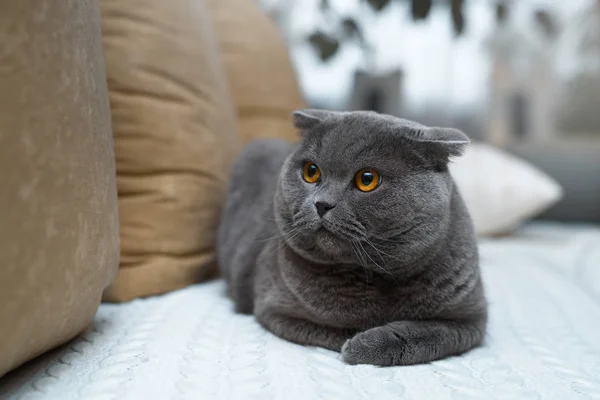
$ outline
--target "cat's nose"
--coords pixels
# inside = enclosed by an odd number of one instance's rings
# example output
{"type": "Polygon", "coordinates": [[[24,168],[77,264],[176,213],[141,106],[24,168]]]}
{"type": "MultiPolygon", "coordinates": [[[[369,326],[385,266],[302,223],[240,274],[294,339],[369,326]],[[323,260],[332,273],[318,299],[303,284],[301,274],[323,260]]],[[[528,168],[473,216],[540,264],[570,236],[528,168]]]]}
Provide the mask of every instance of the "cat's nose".
{"type": "Polygon", "coordinates": [[[317,210],[318,215],[322,218],[327,212],[335,207],[336,206],[325,202],[318,201],[314,203],[317,210]]]}

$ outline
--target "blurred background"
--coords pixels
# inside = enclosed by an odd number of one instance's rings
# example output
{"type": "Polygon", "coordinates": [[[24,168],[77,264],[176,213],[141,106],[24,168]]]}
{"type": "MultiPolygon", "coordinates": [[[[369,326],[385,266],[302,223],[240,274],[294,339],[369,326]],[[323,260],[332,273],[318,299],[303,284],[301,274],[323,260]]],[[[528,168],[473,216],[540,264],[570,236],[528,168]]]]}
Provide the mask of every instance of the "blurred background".
{"type": "Polygon", "coordinates": [[[427,124],[456,126],[473,138],[488,141],[498,146],[507,146],[518,141],[577,140],[600,140],[600,0],[515,0],[511,1],[477,0],[261,0],[261,5],[276,21],[284,35],[305,97],[312,107],[339,109],[370,109],[417,120],[427,124]]]}

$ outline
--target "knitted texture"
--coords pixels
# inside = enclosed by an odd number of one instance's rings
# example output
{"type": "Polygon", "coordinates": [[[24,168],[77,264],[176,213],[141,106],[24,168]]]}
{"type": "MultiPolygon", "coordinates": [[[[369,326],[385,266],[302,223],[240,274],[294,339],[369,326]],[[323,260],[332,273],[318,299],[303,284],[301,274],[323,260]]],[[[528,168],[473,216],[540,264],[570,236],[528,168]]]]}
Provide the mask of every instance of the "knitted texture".
{"type": "Polygon", "coordinates": [[[92,327],[81,338],[0,380],[0,399],[265,399],[488,399],[569,399],[600,398],[600,233],[600,229],[588,226],[535,224],[507,238],[482,241],[481,245],[482,267],[490,304],[490,324],[486,345],[463,355],[425,365],[391,368],[345,365],[337,353],[299,346],[279,339],[261,328],[252,317],[234,314],[222,281],[194,286],[166,295],[118,305],[102,304],[92,327]]]}

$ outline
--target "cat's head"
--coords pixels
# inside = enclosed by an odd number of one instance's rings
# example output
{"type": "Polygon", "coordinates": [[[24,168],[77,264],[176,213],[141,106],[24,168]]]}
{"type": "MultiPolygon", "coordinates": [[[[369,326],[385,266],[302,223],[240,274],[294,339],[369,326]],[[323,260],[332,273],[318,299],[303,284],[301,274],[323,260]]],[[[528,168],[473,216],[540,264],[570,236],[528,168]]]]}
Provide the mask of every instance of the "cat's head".
{"type": "Polygon", "coordinates": [[[390,257],[407,262],[430,249],[448,230],[453,185],[447,166],[450,158],[461,154],[470,140],[457,129],[427,127],[414,122],[372,112],[334,112],[319,110],[305,110],[293,113],[294,124],[302,136],[300,144],[286,162],[281,173],[275,200],[276,218],[287,243],[297,252],[312,261],[326,263],[354,263],[379,268],[390,257]]]}

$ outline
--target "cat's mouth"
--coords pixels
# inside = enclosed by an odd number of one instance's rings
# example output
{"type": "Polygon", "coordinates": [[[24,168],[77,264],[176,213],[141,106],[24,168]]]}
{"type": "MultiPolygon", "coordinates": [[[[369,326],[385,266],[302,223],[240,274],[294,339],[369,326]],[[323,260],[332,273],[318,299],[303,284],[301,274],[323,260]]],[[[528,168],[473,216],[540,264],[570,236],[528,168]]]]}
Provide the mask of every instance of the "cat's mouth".
{"type": "Polygon", "coordinates": [[[317,241],[317,245],[328,248],[332,246],[340,246],[338,245],[349,243],[356,240],[353,235],[349,233],[344,231],[343,229],[339,229],[335,226],[331,226],[327,224],[324,224],[318,228],[315,234],[317,241]]]}
{"type": "Polygon", "coordinates": [[[340,238],[339,235],[334,232],[326,227],[322,225],[317,229],[315,233],[319,238],[324,237],[333,237],[340,238]]]}
{"type": "Polygon", "coordinates": [[[339,224],[325,221],[319,229],[336,237],[337,238],[346,242],[350,242],[360,240],[362,239],[362,235],[356,229],[352,229],[339,224]]]}
{"type": "Polygon", "coordinates": [[[338,263],[344,261],[350,262],[349,255],[352,255],[351,246],[351,240],[329,224],[324,224],[320,223],[312,229],[305,229],[302,234],[296,236],[292,236],[288,243],[294,249],[302,255],[316,262],[329,264],[330,263],[338,263]]]}
{"type": "Polygon", "coordinates": [[[329,219],[311,220],[307,220],[300,215],[295,215],[291,217],[291,230],[287,240],[291,246],[300,250],[309,252],[314,251],[329,255],[347,252],[353,242],[360,241],[365,234],[359,230],[362,228],[357,224],[345,221],[333,221],[329,219]]]}

